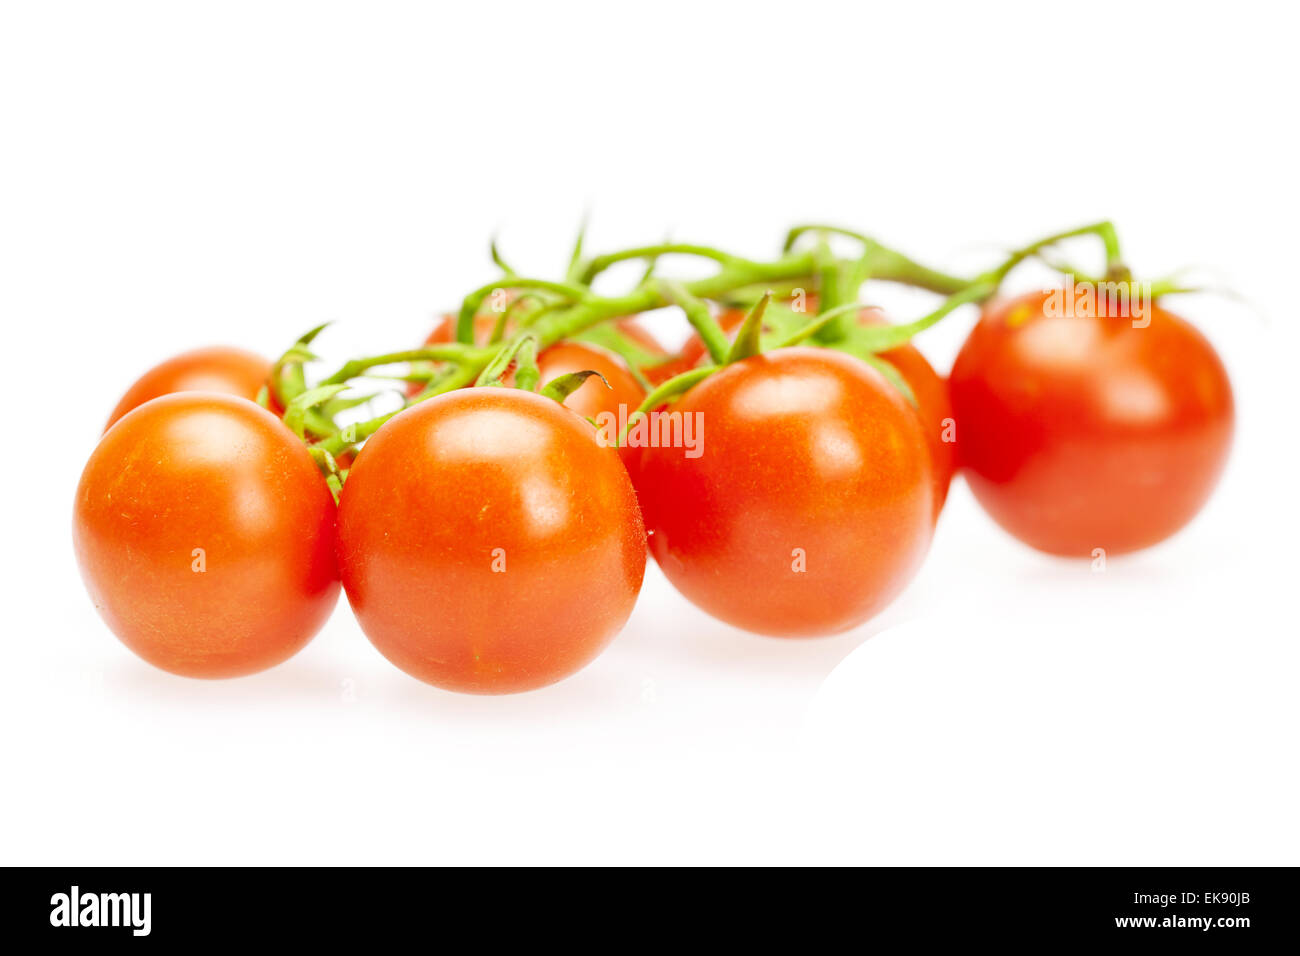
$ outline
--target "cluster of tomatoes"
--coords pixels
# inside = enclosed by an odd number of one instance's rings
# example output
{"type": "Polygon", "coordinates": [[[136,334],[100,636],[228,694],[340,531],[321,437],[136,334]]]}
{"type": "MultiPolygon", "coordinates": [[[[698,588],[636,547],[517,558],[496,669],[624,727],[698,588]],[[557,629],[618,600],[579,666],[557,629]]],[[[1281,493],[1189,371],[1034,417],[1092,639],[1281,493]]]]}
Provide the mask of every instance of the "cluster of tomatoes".
{"type": "MultiPolygon", "coordinates": [[[[978,500],[1005,529],[1037,549],[1072,556],[1120,553],[1153,545],[1189,522],[1209,496],[1226,459],[1233,427],[1232,390],[1215,351],[1195,329],[1151,300],[1119,304],[1094,296],[1061,311],[1057,289],[1006,300],[961,288],[958,301],[987,301],[947,380],[906,340],[863,351],[852,346],[894,329],[881,311],[851,304],[818,313],[815,293],[806,299],[807,329],[773,340],[765,296],[752,310],[712,301],[686,346],[671,355],[632,317],[602,315],[595,295],[556,284],[536,295],[533,317],[516,296],[509,317],[469,298],[460,317],[444,317],[411,367],[404,409],[361,428],[334,429],[335,389],[294,388],[289,366],[225,347],[180,355],[148,372],[122,397],[82,476],[75,505],[74,545],[89,592],[108,625],[137,655],[167,671],[197,678],[255,673],[286,660],[308,642],[332,612],[341,584],[366,636],[397,667],[436,686],[473,693],[517,692],[547,685],[584,667],[617,634],[634,608],[649,552],[681,593],[711,615],[751,632],[789,636],[823,635],[851,628],[880,611],[905,587],[925,557],[954,472],[963,470],[978,500]],[[643,440],[691,430],[692,442],[643,440]],[[620,423],[618,447],[596,424],[620,423]]],[[[657,305],[660,288],[648,278],[631,301],[657,305]]],[[[739,289],[755,270],[733,266],[739,289]]]]}

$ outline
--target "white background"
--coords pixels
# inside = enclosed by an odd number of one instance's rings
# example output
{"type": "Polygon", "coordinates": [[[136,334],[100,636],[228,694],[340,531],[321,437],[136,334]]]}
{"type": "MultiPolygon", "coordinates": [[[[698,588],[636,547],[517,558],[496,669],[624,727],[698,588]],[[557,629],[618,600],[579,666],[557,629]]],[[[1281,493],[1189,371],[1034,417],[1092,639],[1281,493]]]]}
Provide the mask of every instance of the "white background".
{"type": "MultiPolygon", "coordinates": [[[[1294,102],[1297,80],[1292,32],[1279,5],[1097,4],[1059,13],[1040,4],[650,4],[4,4],[0,25],[0,309],[7,383],[0,717],[0,862],[41,864],[459,862],[1297,863],[1296,412],[1294,102]],[[339,322],[318,344],[335,359],[417,343],[433,315],[494,274],[485,252],[493,232],[518,269],[555,275],[585,208],[594,250],[673,237],[771,256],[791,222],[823,219],[858,227],[942,267],[979,269],[1022,240],[1106,216],[1117,220],[1130,262],[1147,277],[1188,265],[1252,303],[1205,295],[1170,301],[1219,345],[1238,389],[1239,435],[1229,470],[1209,509],[1175,540],[1096,572],[1025,549],[986,519],[959,480],[922,573],[888,612],[842,638],[789,642],[744,635],[695,611],[652,568],[628,629],[590,669],[548,690],[512,698],[469,698],[430,689],[394,669],[363,639],[344,603],[314,643],[286,665],[254,678],[210,684],[169,676],[136,661],[99,622],[80,584],[68,539],[74,485],[110,408],[135,375],[172,353],[206,343],[237,343],[271,356],[320,320],[339,322]]],[[[974,316],[961,313],[918,341],[944,370],[974,316]]],[[[900,315],[919,314],[927,296],[888,299],[900,315]]]]}

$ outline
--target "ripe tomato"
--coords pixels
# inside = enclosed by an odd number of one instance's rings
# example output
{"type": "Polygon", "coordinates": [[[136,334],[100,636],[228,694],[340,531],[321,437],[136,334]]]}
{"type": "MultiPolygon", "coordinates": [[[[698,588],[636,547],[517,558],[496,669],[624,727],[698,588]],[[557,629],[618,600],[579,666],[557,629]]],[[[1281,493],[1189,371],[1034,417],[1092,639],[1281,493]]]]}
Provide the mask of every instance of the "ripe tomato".
{"type": "Polygon", "coordinates": [[[700,455],[688,458],[681,447],[646,447],[641,455],[639,489],[653,553],[668,578],[688,598],[715,617],[754,632],[788,636],[828,634],[850,628],[878,612],[903,588],[923,559],[933,533],[933,470],[920,422],[900,392],[868,365],[843,353],[817,348],[790,348],[767,353],[727,366],[688,392],[670,410],[704,425],[700,455]]]}
{"type": "MultiPolygon", "coordinates": [[[[916,400],[913,411],[919,416],[932,457],[935,497],[935,519],[945,504],[956,463],[956,431],[947,381],[939,375],[921,352],[911,342],[880,353],[880,357],[894,366],[911,389],[916,400]]],[[[890,324],[882,309],[870,308],[860,312],[859,321],[866,325],[890,324]]]]}
{"type": "MultiPolygon", "coordinates": [[[[908,343],[879,354],[881,358],[893,365],[910,387],[916,399],[915,411],[920,417],[932,456],[936,507],[935,520],[946,501],[951,479],[956,469],[955,432],[947,382],[937,373],[922,353],[912,344],[908,343]]],[[[675,359],[652,369],[651,380],[657,383],[701,365],[707,357],[707,350],[698,334],[693,334],[675,359]]],[[[737,333],[747,314],[743,311],[729,308],[718,315],[720,328],[731,338],[737,333]]],[[[865,325],[891,324],[882,309],[868,308],[859,313],[858,321],[865,325]]],[[[805,302],[811,318],[817,310],[817,298],[810,295],[805,302]]]]}
{"type": "Polygon", "coordinates": [[[239,396],[254,402],[262,386],[267,385],[272,369],[271,363],[256,354],[232,347],[216,346],[193,350],[176,356],[150,369],[131,386],[115,407],[105,427],[105,431],[131,410],[154,398],[175,392],[196,391],[215,392],[239,396]]]}
{"type": "MultiPolygon", "coordinates": [[[[615,422],[622,422],[638,409],[646,394],[621,357],[614,353],[590,343],[565,341],[546,349],[537,359],[542,384],[564,374],[589,370],[599,372],[604,381],[591,377],[565,399],[564,406],[581,415],[603,425],[602,414],[612,415],[615,422]]],[[[630,471],[638,454],[637,449],[619,448],[620,456],[630,471]]],[[[616,433],[617,426],[609,430],[616,433]]]]}
{"type": "Polygon", "coordinates": [[[625,408],[627,416],[638,408],[646,394],[621,357],[599,346],[583,342],[565,341],[546,349],[537,360],[542,384],[562,375],[587,370],[598,372],[606,382],[591,377],[565,399],[564,405],[584,417],[594,418],[603,412],[609,412],[618,417],[620,408],[625,408]]]}
{"type": "Polygon", "coordinates": [[[214,393],[187,392],[157,398],[128,414],[102,438],[79,480],[74,513],[74,545],[82,574],[95,605],[111,629],[136,654],[160,668],[183,676],[217,678],[248,674],[271,667],[296,653],[321,627],[337,601],[339,587],[334,558],[334,502],[325,482],[302,443],[271,413],[246,400],[214,393]]]}
{"type": "Polygon", "coordinates": [[[507,693],[543,687],[575,672],[595,657],[626,622],[640,589],[646,557],[644,529],[631,484],[613,449],[600,447],[593,427],[549,399],[515,388],[467,388],[421,402],[390,420],[363,446],[344,486],[339,507],[340,566],[345,590],[364,632],[387,658],[409,674],[440,687],[473,693],[507,693]]]}
{"type": "Polygon", "coordinates": [[[1225,369],[1208,341],[1185,321],[1159,307],[1148,305],[1149,326],[1137,328],[1129,312],[1103,296],[1083,298],[1070,310],[1059,293],[1038,292],[989,306],[961,349],[950,378],[959,431],[961,459],[976,497],[1000,525],[1029,545],[1054,554],[1088,556],[1100,547],[1110,554],[1135,550],[1157,543],[1185,525],[1207,500],[1225,464],[1233,430],[1233,398],[1225,369]]]}

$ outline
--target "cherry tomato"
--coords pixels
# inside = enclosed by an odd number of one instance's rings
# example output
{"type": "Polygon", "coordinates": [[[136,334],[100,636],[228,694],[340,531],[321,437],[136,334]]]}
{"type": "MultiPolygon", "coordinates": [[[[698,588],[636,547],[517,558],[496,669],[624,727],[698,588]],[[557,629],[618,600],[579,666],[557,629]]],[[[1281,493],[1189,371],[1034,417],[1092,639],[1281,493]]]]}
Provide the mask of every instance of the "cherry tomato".
{"type": "Polygon", "coordinates": [[[1207,501],[1225,464],[1233,431],[1233,398],[1226,371],[1209,342],[1187,322],[1155,305],[1127,311],[1104,295],[1081,297],[1073,304],[1049,290],[989,306],[961,349],[950,378],[962,459],[974,495],[997,522],[1025,543],[1049,553],[1081,556],[1132,551],[1155,544],[1182,528],[1207,501]]]}
{"type": "MultiPolygon", "coordinates": [[[[947,383],[914,345],[908,343],[879,354],[881,358],[893,365],[910,387],[916,400],[915,410],[920,417],[932,455],[937,518],[945,502],[956,465],[956,433],[947,383]]],[[[676,358],[647,372],[653,382],[658,383],[703,364],[707,357],[707,349],[698,334],[693,334],[676,358]]],[[[747,315],[743,310],[726,309],[717,316],[718,323],[729,338],[734,338],[747,315]]],[[[857,320],[864,325],[891,324],[882,309],[868,308],[861,311],[857,320]]],[[[817,311],[817,297],[808,295],[806,303],[810,316],[817,311]]]]}
{"type": "MultiPolygon", "coordinates": [[[[610,415],[615,425],[608,430],[615,435],[622,423],[638,409],[646,394],[621,357],[596,345],[568,340],[548,348],[538,358],[540,381],[546,383],[564,374],[589,370],[597,372],[605,379],[590,378],[564,400],[564,406],[582,416],[605,425],[602,415],[610,415]]],[[[620,456],[630,471],[639,453],[637,449],[619,448],[620,456]]]]}
{"type": "Polygon", "coordinates": [[[214,392],[239,396],[254,402],[261,388],[267,384],[272,370],[271,363],[256,354],[232,347],[216,346],[193,350],[176,356],[152,368],[137,380],[120,400],[110,416],[105,431],[131,410],[156,397],[177,392],[194,391],[214,392]]]}
{"type": "Polygon", "coordinates": [[[598,372],[604,379],[590,378],[566,398],[564,405],[584,417],[593,418],[606,411],[618,417],[621,407],[628,416],[639,407],[646,394],[621,357],[597,345],[567,340],[547,349],[538,358],[539,379],[544,384],[562,375],[587,370],[598,372]]]}
{"type": "Polygon", "coordinates": [[[435,686],[472,693],[509,693],[541,687],[574,673],[595,657],[624,625],[640,590],[646,557],[644,529],[631,483],[614,450],[597,444],[595,428],[549,399],[513,388],[485,387],[460,390],[423,401],[391,419],[363,446],[344,486],[339,507],[340,565],[344,586],[361,626],[374,645],[400,669],[435,686]]]}
{"type": "MultiPolygon", "coordinates": [[[[939,375],[921,352],[911,342],[880,353],[880,357],[894,366],[911,389],[916,402],[913,409],[919,416],[932,457],[935,497],[935,519],[945,504],[956,463],[956,430],[947,381],[939,375]]],[[[871,308],[861,311],[859,321],[866,325],[891,324],[881,309],[871,308]]]]}
{"type": "Polygon", "coordinates": [[[296,653],[321,628],[337,601],[339,586],[334,558],[334,503],[325,481],[304,446],[273,414],[244,399],[214,393],[184,392],[154,399],[126,415],[99,441],[80,479],[74,511],[74,545],[82,574],[96,608],[116,635],[135,653],[157,667],[184,676],[213,678],[239,676],[269,668],[296,653]]]}
{"type": "Polygon", "coordinates": [[[790,348],[767,353],[727,366],[686,393],[670,410],[704,425],[698,456],[690,458],[683,447],[646,447],[641,455],[639,488],[653,554],[668,578],[689,599],[714,616],[742,628],[766,634],[794,636],[828,634],[850,628],[881,610],[908,582],[923,558],[933,533],[933,469],[920,422],[902,394],[869,365],[843,353],[817,348],[790,348]]]}

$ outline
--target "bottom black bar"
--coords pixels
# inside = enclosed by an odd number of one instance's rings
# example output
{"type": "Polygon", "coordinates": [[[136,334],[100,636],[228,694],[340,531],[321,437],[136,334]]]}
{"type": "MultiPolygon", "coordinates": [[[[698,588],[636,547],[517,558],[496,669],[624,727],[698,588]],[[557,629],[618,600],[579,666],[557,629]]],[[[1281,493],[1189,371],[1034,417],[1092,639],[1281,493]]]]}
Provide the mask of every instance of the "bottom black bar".
{"type": "Polygon", "coordinates": [[[811,881],[802,873],[652,876],[600,878],[593,888],[580,870],[539,880],[538,874],[407,869],[51,869],[8,870],[5,921],[7,930],[92,943],[112,937],[146,946],[148,941],[221,943],[254,940],[331,943],[379,941],[399,933],[419,933],[432,947],[452,940],[429,931],[465,930],[497,943],[521,930],[534,946],[551,937],[599,938],[611,946],[658,936],[667,944],[694,938],[676,932],[682,920],[703,921],[711,938],[773,933],[788,925],[819,936],[841,926],[863,943],[897,933],[921,941],[1158,941],[1179,945],[1204,942],[1235,947],[1297,938],[1296,871],[1292,869],[876,869],[833,872],[811,881]],[[612,935],[594,928],[611,918],[624,929],[612,935]]]}

